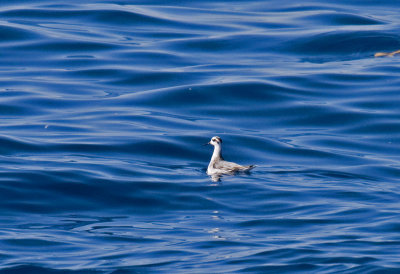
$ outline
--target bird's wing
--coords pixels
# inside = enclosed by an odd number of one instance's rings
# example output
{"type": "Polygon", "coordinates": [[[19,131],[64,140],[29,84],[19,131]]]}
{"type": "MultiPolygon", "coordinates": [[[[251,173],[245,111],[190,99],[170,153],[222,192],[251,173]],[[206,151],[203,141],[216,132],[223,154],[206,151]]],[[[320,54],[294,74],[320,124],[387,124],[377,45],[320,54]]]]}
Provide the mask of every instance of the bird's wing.
{"type": "Polygon", "coordinates": [[[235,163],[226,161],[219,161],[221,162],[217,162],[214,166],[214,168],[222,170],[226,172],[233,172],[238,171],[243,169],[244,167],[235,163]]]}

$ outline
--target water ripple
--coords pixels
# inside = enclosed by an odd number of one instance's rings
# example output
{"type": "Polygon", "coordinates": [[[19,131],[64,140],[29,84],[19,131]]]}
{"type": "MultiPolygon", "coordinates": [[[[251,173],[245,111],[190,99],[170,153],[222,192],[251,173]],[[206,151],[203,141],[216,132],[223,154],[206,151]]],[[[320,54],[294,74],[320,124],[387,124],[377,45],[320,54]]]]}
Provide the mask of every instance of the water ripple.
{"type": "Polygon", "coordinates": [[[399,58],[374,58],[375,52],[391,52],[400,49],[398,16],[394,2],[364,3],[357,1],[339,1],[334,4],[313,1],[306,3],[274,1],[212,1],[195,2],[170,1],[167,6],[163,1],[94,1],[60,4],[44,0],[34,3],[20,0],[0,7],[0,83],[0,106],[2,117],[0,131],[0,259],[0,273],[94,273],[281,272],[331,273],[398,272],[399,226],[399,148],[400,139],[398,91],[399,58]],[[200,146],[216,134],[224,139],[224,158],[240,163],[258,165],[251,173],[222,177],[220,182],[214,182],[205,174],[212,148],[200,146]]]}

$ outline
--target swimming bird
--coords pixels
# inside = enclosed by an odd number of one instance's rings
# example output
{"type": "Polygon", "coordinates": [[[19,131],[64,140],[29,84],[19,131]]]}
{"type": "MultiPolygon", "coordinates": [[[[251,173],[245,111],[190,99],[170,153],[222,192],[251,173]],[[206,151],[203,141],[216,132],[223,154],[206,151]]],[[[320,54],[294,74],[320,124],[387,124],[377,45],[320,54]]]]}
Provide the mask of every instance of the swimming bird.
{"type": "Polygon", "coordinates": [[[400,54],[400,50],[396,50],[398,51],[388,52],[390,53],[386,52],[379,52],[375,53],[375,55],[373,56],[378,57],[383,57],[385,56],[392,57],[397,54],[400,54]]]}
{"type": "Polygon", "coordinates": [[[219,136],[215,136],[205,145],[214,145],[214,150],[210,162],[207,169],[207,174],[211,176],[213,180],[219,180],[220,175],[228,174],[232,175],[238,172],[245,172],[250,170],[256,166],[254,165],[243,166],[232,162],[225,161],[222,156],[222,140],[219,136]]]}

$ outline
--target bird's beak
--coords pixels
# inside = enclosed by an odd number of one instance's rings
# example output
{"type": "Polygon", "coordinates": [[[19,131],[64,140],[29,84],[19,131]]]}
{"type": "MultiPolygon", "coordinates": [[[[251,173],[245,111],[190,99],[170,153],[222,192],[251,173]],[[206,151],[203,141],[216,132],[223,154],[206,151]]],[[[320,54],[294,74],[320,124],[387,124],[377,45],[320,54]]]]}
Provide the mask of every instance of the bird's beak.
{"type": "Polygon", "coordinates": [[[203,144],[203,146],[210,145],[210,142],[203,144]]]}

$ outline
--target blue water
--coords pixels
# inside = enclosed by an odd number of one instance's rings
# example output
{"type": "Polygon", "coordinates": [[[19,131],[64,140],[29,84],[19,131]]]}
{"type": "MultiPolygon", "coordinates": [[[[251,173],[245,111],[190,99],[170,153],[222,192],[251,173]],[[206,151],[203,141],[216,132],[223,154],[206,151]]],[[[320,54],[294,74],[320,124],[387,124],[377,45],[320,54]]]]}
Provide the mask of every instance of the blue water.
{"type": "Polygon", "coordinates": [[[306,1],[156,1],[44,1],[0,1],[0,273],[372,273],[399,273],[400,266],[400,57],[374,58],[375,52],[388,52],[400,49],[400,17],[397,1],[306,1]],[[215,135],[223,138],[224,156],[227,160],[258,166],[250,173],[222,177],[220,182],[213,182],[205,173],[213,148],[200,146],[215,135]]]}

